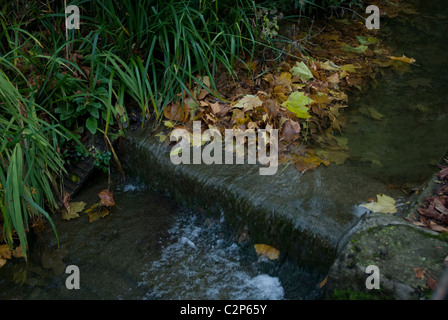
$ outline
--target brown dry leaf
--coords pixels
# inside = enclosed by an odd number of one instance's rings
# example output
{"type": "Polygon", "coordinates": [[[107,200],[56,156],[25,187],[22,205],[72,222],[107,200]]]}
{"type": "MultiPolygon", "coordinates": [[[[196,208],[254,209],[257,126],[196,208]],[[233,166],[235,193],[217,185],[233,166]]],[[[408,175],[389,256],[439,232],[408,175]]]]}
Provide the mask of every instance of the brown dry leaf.
{"type": "Polygon", "coordinates": [[[428,226],[431,230],[439,232],[443,232],[448,233],[448,228],[441,226],[436,223],[432,221],[429,221],[429,225],[428,226]]]}
{"type": "Polygon", "coordinates": [[[315,94],[311,94],[310,97],[316,104],[318,103],[327,104],[331,103],[332,99],[332,98],[327,95],[326,93],[319,92],[315,94]]]}
{"type": "Polygon", "coordinates": [[[103,190],[97,195],[100,197],[102,205],[110,207],[115,206],[115,203],[113,197],[113,193],[110,191],[106,189],[104,190],[103,190]]]}
{"type": "Polygon", "coordinates": [[[7,260],[2,257],[0,257],[0,267],[1,267],[6,264],[7,260]]]}
{"type": "Polygon", "coordinates": [[[331,162],[335,163],[337,165],[341,165],[345,163],[345,162],[350,156],[348,152],[343,150],[318,150],[316,154],[326,159],[331,162]]]}
{"type": "Polygon", "coordinates": [[[279,104],[277,100],[275,99],[269,99],[265,101],[264,100],[264,105],[267,110],[267,111],[272,117],[276,117],[279,111],[279,104]]]}
{"type": "Polygon", "coordinates": [[[321,288],[326,285],[328,278],[328,274],[319,284],[319,288],[321,288]]]}
{"type": "Polygon", "coordinates": [[[11,259],[12,252],[11,251],[8,244],[2,244],[4,245],[0,245],[0,258],[11,259]]]}
{"type": "Polygon", "coordinates": [[[70,194],[66,191],[64,191],[63,204],[66,210],[69,211],[70,211],[70,194]]]}
{"type": "Polygon", "coordinates": [[[271,260],[275,260],[279,258],[279,251],[275,248],[271,246],[263,244],[255,244],[254,246],[257,253],[257,255],[261,255],[271,260]]]}
{"type": "Polygon", "coordinates": [[[214,115],[218,115],[222,113],[224,109],[224,105],[223,105],[218,102],[214,102],[216,103],[210,103],[210,107],[214,115]]]}
{"type": "Polygon", "coordinates": [[[21,246],[19,246],[15,248],[12,252],[13,256],[16,258],[23,258],[24,256],[24,254],[21,246]]]}
{"type": "Polygon", "coordinates": [[[255,108],[262,106],[263,102],[258,96],[250,95],[246,95],[234,105],[233,104],[233,108],[237,108],[242,109],[243,112],[249,111],[254,109],[255,108]]]}
{"type": "Polygon", "coordinates": [[[404,55],[402,57],[388,56],[387,57],[393,60],[395,60],[411,64],[415,62],[416,62],[416,60],[412,58],[409,58],[404,55]]]}
{"type": "Polygon", "coordinates": [[[292,142],[298,139],[301,129],[300,125],[297,121],[289,120],[284,123],[281,133],[281,139],[287,142],[292,142]]]}
{"type": "Polygon", "coordinates": [[[334,73],[334,74],[328,77],[327,76],[327,80],[330,84],[331,83],[335,85],[339,83],[340,82],[339,73],[334,73]]]}
{"type": "Polygon", "coordinates": [[[188,119],[189,113],[189,108],[187,104],[180,105],[182,104],[178,103],[174,103],[176,104],[171,104],[166,106],[164,109],[164,115],[167,119],[179,122],[184,122],[188,119]]]}

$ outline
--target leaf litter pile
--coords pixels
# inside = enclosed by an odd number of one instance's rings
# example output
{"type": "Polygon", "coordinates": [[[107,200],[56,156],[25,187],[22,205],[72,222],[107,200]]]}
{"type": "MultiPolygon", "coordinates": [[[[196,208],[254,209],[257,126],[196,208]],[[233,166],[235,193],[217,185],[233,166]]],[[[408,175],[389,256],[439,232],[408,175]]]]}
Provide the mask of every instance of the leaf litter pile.
{"type": "MultiPolygon", "coordinates": [[[[191,88],[192,97],[173,102],[164,109],[165,125],[168,132],[159,132],[160,140],[169,143],[170,129],[185,129],[192,133],[192,121],[201,121],[203,131],[207,129],[217,129],[223,136],[226,129],[243,130],[278,129],[279,137],[279,163],[284,165],[293,164],[301,172],[311,170],[323,164],[327,167],[331,163],[341,165],[351,156],[347,139],[341,135],[345,125],[346,118],[344,110],[349,105],[348,92],[366,89],[385,68],[390,67],[399,72],[406,72],[415,60],[405,56],[395,57],[377,36],[377,30],[367,30],[363,21],[357,21],[346,19],[332,19],[317,31],[312,32],[306,27],[303,32],[296,31],[296,26],[285,28],[292,43],[282,49],[289,51],[283,54],[280,62],[274,63],[275,50],[268,52],[264,51],[257,57],[240,62],[235,68],[236,80],[232,80],[224,71],[215,79],[211,79],[207,76],[198,78],[205,85],[191,88]],[[217,92],[213,90],[212,82],[216,84],[217,92]]],[[[383,115],[371,107],[366,113],[375,121],[383,119],[383,115]]]]}

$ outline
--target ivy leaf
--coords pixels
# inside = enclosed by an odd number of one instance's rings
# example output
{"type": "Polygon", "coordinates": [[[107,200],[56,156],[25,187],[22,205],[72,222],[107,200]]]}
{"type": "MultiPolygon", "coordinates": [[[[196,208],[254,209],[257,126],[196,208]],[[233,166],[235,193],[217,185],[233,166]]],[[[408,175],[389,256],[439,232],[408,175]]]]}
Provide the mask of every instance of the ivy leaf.
{"type": "Polygon", "coordinates": [[[365,204],[359,206],[364,207],[372,211],[377,212],[392,214],[397,212],[397,210],[395,206],[395,200],[389,196],[385,195],[378,194],[377,196],[377,200],[376,202],[372,202],[365,204]]]}
{"type": "Polygon", "coordinates": [[[307,81],[314,77],[313,76],[313,75],[307,66],[304,62],[296,62],[296,66],[291,68],[290,71],[293,77],[300,75],[300,79],[304,81],[307,81]]]}
{"type": "Polygon", "coordinates": [[[288,110],[294,113],[300,118],[306,119],[311,117],[312,116],[308,113],[310,109],[305,106],[314,102],[313,100],[306,96],[305,96],[303,92],[296,92],[298,91],[294,92],[289,96],[288,100],[283,103],[282,106],[286,107],[288,110]]]}
{"type": "Polygon", "coordinates": [[[89,117],[86,122],[86,126],[89,131],[93,134],[95,134],[97,130],[98,125],[97,120],[97,119],[93,117],[89,117]]]}

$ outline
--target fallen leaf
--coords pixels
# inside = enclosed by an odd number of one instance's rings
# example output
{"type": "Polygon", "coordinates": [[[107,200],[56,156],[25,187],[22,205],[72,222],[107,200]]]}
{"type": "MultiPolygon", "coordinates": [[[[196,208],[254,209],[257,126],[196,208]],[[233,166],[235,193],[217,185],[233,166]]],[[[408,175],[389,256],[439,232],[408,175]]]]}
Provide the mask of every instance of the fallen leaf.
{"type": "Polygon", "coordinates": [[[289,120],[284,123],[281,133],[281,139],[282,139],[287,142],[291,142],[296,140],[299,138],[299,134],[301,129],[300,125],[297,121],[289,120]]]}
{"type": "Polygon", "coordinates": [[[367,36],[356,36],[356,37],[358,41],[361,45],[366,45],[366,46],[377,43],[379,40],[380,39],[371,36],[365,37],[367,36]]]}
{"type": "Polygon", "coordinates": [[[70,194],[66,191],[64,191],[63,204],[67,211],[70,211],[70,194]]]}
{"type": "Polygon", "coordinates": [[[172,103],[174,104],[167,105],[164,109],[164,115],[167,119],[179,122],[185,122],[188,118],[189,113],[190,111],[188,106],[185,102],[185,104],[177,103],[172,103]]]}
{"type": "Polygon", "coordinates": [[[415,270],[415,275],[417,279],[424,279],[425,275],[424,277],[424,270],[420,268],[413,268],[414,272],[415,270]]]}
{"type": "Polygon", "coordinates": [[[411,64],[415,62],[416,62],[416,60],[412,58],[409,58],[404,55],[402,57],[388,56],[387,57],[393,60],[395,60],[411,64]]]}
{"type": "Polygon", "coordinates": [[[437,281],[430,277],[428,277],[427,280],[426,284],[428,287],[430,289],[434,291],[437,287],[438,285],[437,281]]]}
{"type": "Polygon", "coordinates": [[[74,202],[70,203],[69,211],[68,212],[65,208],[62,212],[62,219],[64,220],[68,220],[79,217],[79,212],[83,212],[81,211],[84,210],[86,203],[84,202],[74,202]]]}
{"type": "Polygon", "coordinates": [[[11,259],[11,256],[12,254],[8,244],[2,244],[4,245],[0,245],[0,257],[2,257],[6,259],[11,259]]]}
{"type": "Polygon", "coordinates": [[[16,258],[21,258],[25,257],[21,246],[19,246],[15,248],[12,252],[13,256],[16,258]]]}
{"type": "Polygon", "coordinates": [[[103,190],[97,195],[100,197],[102,205],[110,207],[115,206],[115,203],[113,199],[113,193],[110,191],[106,189],[104,190],[103,190]]]}
{"type": "Polygon", "coordinates": [[[295,166],[297,170],[301,172],[305,172],[313,169],[317,167],[321,164],[323,164],[327,166],[329,165],[329,161],[321,158],[317,156],[306,153],[305,156],[299,158],[295,160],[295,166]]]}
{"type": "Polygon", "coordinates": [[[377,202],[372,202],[365,204],[359,206],[364,207],[374,212],[377,212],[391,214],[398,212],[395,206],[395,200],[389,196],[385,195],[378,194],[377,197],[377,202]]]}
{"type": "Polygon", "coordinates": [[[365,52],[368,47],[364,45],[360,45],[357,47],[351,47],[350,45],[346,44],[343,48],[344,51],[348,52],[359,53],[357,54],[365,52]]]}
{"type": "Polygon", "coordinates": [[[321,69],[329,71],[338,71],[340,70],[340,66],[337,66],[333,61],[327,60],[329,61],[324,62],[324,63],[322,62],[321,61],[319,65],[321,69]]]}
{"type": "Polygon", "coordinates": [[[320,150],[316,151],[317,156],[323,157],[323,158],[336,164],[337,165],[341,165],[345,163],[345,162],[350,156],[347,151],[341,150],[320,150]]]}
{"type": "Polygon", "coordinates": [[[261,255],[271,260],[275,260],[279,258],[279,251],[275,248],[271,246],[263,244],[256,244],[254,245],[257,255],[261,255]]]}
{"type": "Polygon", "coordinates": [[[282,106],[286,107],[288,110],[294,113],[300,118],[306,119],[312,117],[309,113],[309,109],[305,106],[314,102],[314,101],[308,97],[302,92],[295,91],[297,92],[293,92],[289,97],[288,100],[283,103],[282,106]]]}
{"type": "Polygon", "coordinates": [[[242,109],[243,112],[250,111],[248,110],[253,110],[254,108],[262,106],[263,102],[262,101],[258,96],[250,95],[246,95],[233,106],[233,108],[237,108],[242,109]]]}
{"type": "Polygon", "coordinates": [[[328,274],[319,284],[319,288],[321,288],[326,285],[328,278],[328,274]]]}
{"type": "Polygon", "coordinates": [[[307,65],[303,62],[296,62],[296,66],[295,66],[290,69],[290,73],[291,73],[293,77],[300,76],[300,79],[304,81],[307,81],[314,77],[307,65]]]}
{"type": "Polygon", "coordinates": [[[99,205],[96,209],[96,210],[89,213],[89,223],[90,223],[106,216],[110,213],[110,212],[109,208],[105,206],[99,205]]]}

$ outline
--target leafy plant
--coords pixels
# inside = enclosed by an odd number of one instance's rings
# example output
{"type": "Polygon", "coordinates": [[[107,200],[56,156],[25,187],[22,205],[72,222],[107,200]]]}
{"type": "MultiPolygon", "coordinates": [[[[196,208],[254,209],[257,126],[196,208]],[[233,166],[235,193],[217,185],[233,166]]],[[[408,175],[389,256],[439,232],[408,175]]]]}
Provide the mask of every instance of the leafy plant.
{"type": "Polygon", "coordinates": [[[71,134],[58,124],[53,124],[43,120],[39,117],[38,112],[46,113],[43,109],[35,103],[32,95],[25,98],[10,81],[4,72],[0,69],[0,181],[1,185],[0,192],[0,208],[3,220],[3,234],[11,247],[16,234],[26,258],[27,241],[26,231],[34,220],[43,215],[54,228],[53,222],[46,208],[53,210],[57,207],[54,192],[58,191],[55,183],[57,174],[64,172],[64,162],[61,155],[57,149],[58,137],[66,137],[71,134]]]}

